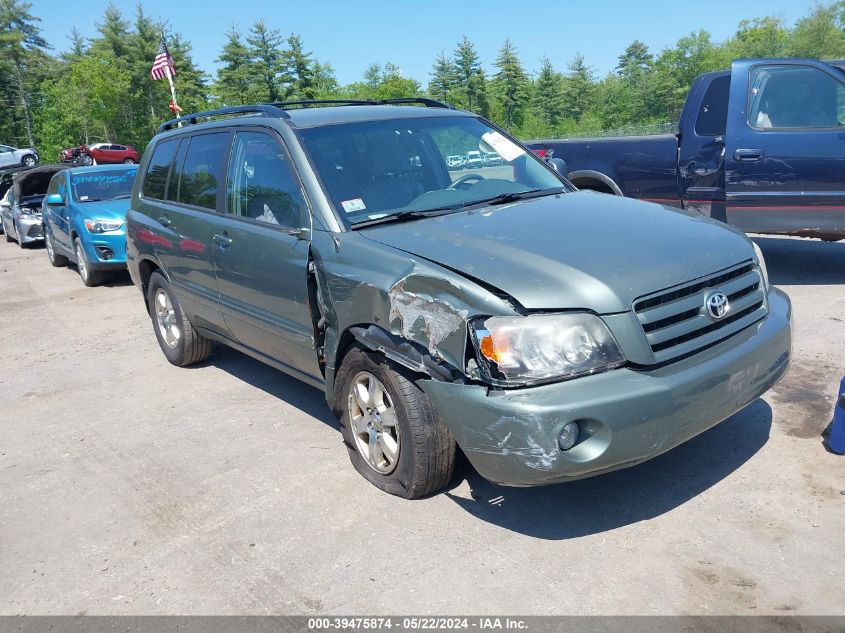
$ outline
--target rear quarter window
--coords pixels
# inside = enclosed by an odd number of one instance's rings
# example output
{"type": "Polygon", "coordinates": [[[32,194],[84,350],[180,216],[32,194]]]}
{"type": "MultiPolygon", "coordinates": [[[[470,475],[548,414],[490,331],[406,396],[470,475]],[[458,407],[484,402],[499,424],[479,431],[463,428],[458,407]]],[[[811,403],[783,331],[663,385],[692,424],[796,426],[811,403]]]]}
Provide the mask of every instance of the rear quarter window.
{"type": "Polygon", "coordinates": [[[159,143],[155,148],[145,173],[142,185],[142,195],[148,198],[164,200],[165,196],[168,177],[180,139],[171,139],[159,143]]]}

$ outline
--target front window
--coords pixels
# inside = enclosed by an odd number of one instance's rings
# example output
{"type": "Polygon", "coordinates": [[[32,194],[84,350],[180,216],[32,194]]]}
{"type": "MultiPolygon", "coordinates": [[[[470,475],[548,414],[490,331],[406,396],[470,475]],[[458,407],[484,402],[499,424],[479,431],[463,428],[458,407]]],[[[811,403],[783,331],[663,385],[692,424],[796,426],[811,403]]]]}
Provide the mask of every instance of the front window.
{"type": "Polygon", "coordinates": [[[763,65],[755,67],[751,75],[751,89],[749,97],[748,124],[752,127],[760,129],[811,129],[840,128],[845,122],[845,85],[821,69],[809,66],[790,64],[786,65],[763,65]]]}
{"type": "Polygon", "coordinates": [[[329,197],[338,212],[353,225],[374,222],[404,215],[456,210],[477,203],[494,200],[510,200],[525,195],[542,195],[567,191],[563,182],[538,159],[498,131],[477,118],[445,116],[433,118],[413,118],[332,125],[302,130],[301,137],[329,197]]]}
{"type": "Polygon", "coordinates": [[[115,170],[88,172],[72,174],[70,179],[73,199],[79,202],[89,202],[130,198],[132,186],[138,168],[134,169],[115,170]]]}

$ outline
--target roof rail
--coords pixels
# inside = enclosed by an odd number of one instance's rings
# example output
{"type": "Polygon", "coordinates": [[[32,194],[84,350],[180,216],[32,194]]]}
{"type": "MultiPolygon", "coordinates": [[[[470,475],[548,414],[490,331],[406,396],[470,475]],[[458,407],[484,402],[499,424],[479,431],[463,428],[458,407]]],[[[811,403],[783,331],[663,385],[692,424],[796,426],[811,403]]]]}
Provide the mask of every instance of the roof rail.
{"type": "Polygon", "coordinates": [[[381,100],[375,103],[382,105],[420,104],[431,108],[441,108],[455,110],[456,108],[444,102],[427,98],[394,98],[381,100]]]}
{"type": "Polygon", "coordinates": [[[280,118],[289,118],[288,112],[274,104],[258,104],[256,105],[248,105],[228,107],[205,111],[182,116],[168,121],[159,126],[157,133],[172,129],[181,124],[198,124],[197,119],[206,119],[221,116],[228,116],[244,114],[252,114],[265,117],[280,118]]]}
{"type": "Polygon", "coordinates": [[[292,106],[301,107],[307,107],[321,105],[377,105],[378,101],[367,100],[345,99],[330,99],[326,100],[300,100],[277,102],[269,104],[281,108],[287,108],[292,106]]]}

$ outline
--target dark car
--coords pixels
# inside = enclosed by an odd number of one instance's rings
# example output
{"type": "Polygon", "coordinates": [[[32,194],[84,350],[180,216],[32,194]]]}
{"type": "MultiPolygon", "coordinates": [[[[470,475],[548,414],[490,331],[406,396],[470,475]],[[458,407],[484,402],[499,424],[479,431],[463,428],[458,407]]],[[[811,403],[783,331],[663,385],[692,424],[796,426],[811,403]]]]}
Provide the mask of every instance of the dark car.
{"type": "Polygon", "coordinates": [[[770,388],[786,370],[791,348],[790,300],[769,284],[762,255],[744,234],[719,222],[639,201],[574,190],[554,169],[486,120],[430,100],[397,101],[321,108],[319,102],[247,106],[191,115],[163,125],[144,153],[127,218],[127,261],[130,275],[142,293],[162,352],[179,367],[206,360],[217,340],[322,389],[340,424],[352,463],[365,478],[385,491],[412,499],[442,489],[450,480],[458,446],[483,476],[502,485],[533,485],[571,480],[637,464],[674,447],[732,415],[770,388]],[[448,157],[473,152],[488,158],[450,172],[448,157]]]}
{"type": "Polygon", "coordinates": [[[746,59],[734,61],[732,69],[704,74],[694,79],[675,134],[559,140],[538,140],[526,142],[537,154],[565,159],[571,181],[580,188],[628,196],[682,207],[724,221],[748,232],[818,237],[830,241],[845,239],[845,163],[842,159],[842,130],[845,123],[845,109],[842,105],[845,89],[845,62],[795,59],[746,59]]]}

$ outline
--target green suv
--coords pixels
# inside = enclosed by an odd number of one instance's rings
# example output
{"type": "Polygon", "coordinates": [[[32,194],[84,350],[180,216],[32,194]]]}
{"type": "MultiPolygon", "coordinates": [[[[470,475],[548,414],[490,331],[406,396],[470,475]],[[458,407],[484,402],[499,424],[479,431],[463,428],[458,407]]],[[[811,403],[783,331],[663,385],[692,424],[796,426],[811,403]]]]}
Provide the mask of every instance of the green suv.
{"type": "Polygon", "coordinates": [[[127,260],[132,279],[142,292],[160,347],[171,364],[182,366],[206,360],[217,340],[321,389],[338,420],[354,467],[378,488],[410,499],[430,494],[448,485],[459,447],[481,475],[496,483],[520,486],[566,481],[630,466],[660,454],[724,420],[768,390],[786,370],[792,345],[788,296],[770,286],[761,252],[741,233],[715,221],[654,204],[574,189],[561,175],[563,164],[542,160],[485,119],[428,99],[382,102],[297,102],[228,108],[185,116],[162,125],[143,155],[127,219],[127,260]],[[450,171],[448,158],[472,152],[496,158],[450,171]]]}

